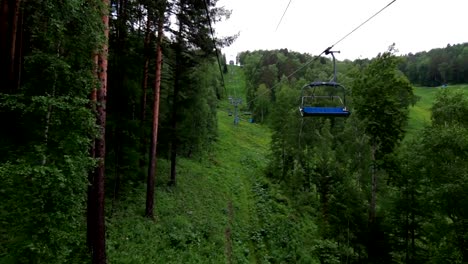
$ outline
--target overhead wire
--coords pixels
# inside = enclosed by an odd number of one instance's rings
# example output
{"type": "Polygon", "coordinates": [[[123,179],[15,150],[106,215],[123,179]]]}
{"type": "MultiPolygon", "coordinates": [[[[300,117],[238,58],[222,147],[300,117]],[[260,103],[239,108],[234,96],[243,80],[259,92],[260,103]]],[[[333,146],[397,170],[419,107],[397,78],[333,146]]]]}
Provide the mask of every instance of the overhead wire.
{"type": "Polygon", "coordinates": [[[358,26],[351,31],[339,40],[333,44],[330,48],[332,48],[336,45],[338,44],[361,27],[369,21],[379,14],[395,2],[397,1],[395,0],[393,0],[373,15],[363,22],[358,26]]]}
{"type": "Polygon", "coordinates": [[[293,0],[289,0],[288,5],[287,4],[286,8],[283,13],[279,22],[278,23],[276,28],[275,31],[277,31],[287,11],[292,1],[293,0]]]}
{"type": "MultiPolygon", "coordinates": [[[[363,22],[333,44],[327,48],[314,58],[309,60],[309,61],[304,64],[299,68],[287,76],[285,77],[288,79],[295,74],[312,63],[320,58],[323,54],[328,52],[335,46],[340,43],[349,36],[360,28],[367,23],[372,19],[390,6],[395,2],[398,0],[393,0],[390,2],[385,6],[363,22]]],[[[270,91],[268,90],[264,92],[254,97],[254,98],[247,102],[247,105],[256,100],[261,96],[270,91]]],[[[276,84],[270,88],[270,90],[274,90],[277,86],[281,84],[281,81],[276,84]]]]}

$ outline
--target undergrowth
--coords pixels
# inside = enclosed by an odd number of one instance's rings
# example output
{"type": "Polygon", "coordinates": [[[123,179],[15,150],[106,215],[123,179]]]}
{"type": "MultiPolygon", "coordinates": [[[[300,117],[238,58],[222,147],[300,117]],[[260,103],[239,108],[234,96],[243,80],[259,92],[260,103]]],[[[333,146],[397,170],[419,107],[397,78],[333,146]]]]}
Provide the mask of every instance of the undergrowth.
{"type": "MultiPolygon", "coordinates": [[[[162,159],[157,161],[156,216],[154,220],[143,217],[144,213],[146,185],[141,184],[116,204],[112,216],[107,219],[107,247],[109,263],[319,263],[318,256],[332,263],[339,261],[334,257],[337,246],[334,242],[320,239],[320,232],[312,213],[295,209],[294,203],[282,194],[281,188],[269,181],[264,174],[268,161],[271,133],[266,127],[248,122],[243,117],[238,125],[234,125],[234,118],[227,110],[232,107],[227,101],[219,103],[218,122],[219,136],[213,147],[213,151],[204,156],[190,159],[179,158],[178,167],[178,183],[176,187],[168,187],[169,161],[162,159]]],[[[409,136],[431,120],[429,113],[437,88],[416,88],[415,93],[422,98],[411,110],[408,130],[409,136]]],[[[241,68],[229,68],[236,73],[225,75],[229,93],[245,94],[241,68]]]]}
{"type": "MultiPolygon", "coordinates": [[[[313,219],[295,214],[286,197],[282,195],[279,187],[271,183],[263,174],[267,164],[271,133],[266,127],[241,120],[238,125],[234,125],[233,118],[225,110],[228,106],[226,102],[221,104],[218,113],[219,136],[212,152],[200,158],[187,159],[179,158],[178,169],[178,180],[176,188],[167,186],[170,166],[169,161],[162,159],[158,160],[157,171],[157,184],[155,201],[156,215],[154,220],[143,217],[144,213],[146,185],[139,184],[130,195],[121,198],[115,206],[114,214],[107,219],[107,247],[109,263],[298,263],[314,263],[313,252],[314,245],[312,241],[317,232],[313,219]]],[[[230,83],[240,89],[243,82],[239,79],[230,83]]],[[[227,78],[239,78],[242,72],[227,78]]]]}

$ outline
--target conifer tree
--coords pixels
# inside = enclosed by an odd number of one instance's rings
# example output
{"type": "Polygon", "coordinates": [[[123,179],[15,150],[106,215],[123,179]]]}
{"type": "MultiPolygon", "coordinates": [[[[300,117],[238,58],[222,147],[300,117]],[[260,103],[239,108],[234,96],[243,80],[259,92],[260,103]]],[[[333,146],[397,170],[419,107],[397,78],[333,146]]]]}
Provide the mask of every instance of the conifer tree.
{"type": "Polygon", "coordinates": [[[216,56],[217,48],[213,45],[217,44],[222,46],[231,44],[235,37],[229,37],[215,41],[212,40],[213,36],[211,34],[210,23],[230,14],[222,8],[214,8],[217,1],[201,0],[192,1],[180,0],[175,3],[174,7],[176,11],[177,25],[177,29],[172,31],[175,36],[175,43],[173,44],[174,54],[174,61],[173,74],[174,82],[172,94],[170,125],[171,130],[170,149],[171,171],[170,182],[171,186],[176,184],[176,169],[177,157],[180,145],[180,137],[179,128],[181,103],[179,98],[186,88],[190,91],[190,70],[194,68],[202,62],[206,58],[216,56]]]}
{"type": "Polygon", "coordinates": [[[147,217],[152,218],[154,217],[154,190],[156,169],[157,155],[156,156],[158,139],[159,117],[160,97],[161,79],[161,75],[163,63],[162,52],[163,28],[164,24],[165,3],[162,4],[163,7],[159,13],[158,24],[158,31],[156,53],[156,64],[155,85],[153,93],[154,94],[153,107],[153,116],[151,138],[151,142],[149,154],[149,160],[147,180],[146,214],[147,217]]]}
{"type": "Polygon", "coordinates": [[[93,263],[98,264],[106,263],[105,228],[105,212],[104,208],[105,190],[105,169],[106,147],[106,120],[107,112],[106,108],[107,100],[107,90],[108,50],[109,26],[109,0],[102,0],[102,24],[104,39],[95,56],[97,85],[99,88],[92,92],[92,99],[95,103],[96,124],[99,130],[97,138],[95,140],[93,149],[94,151],[93,156],[97,161],[97,167],[91,172],[89,177],[90,185],[88,193],[88,241],[91,251],[93,263]]]}

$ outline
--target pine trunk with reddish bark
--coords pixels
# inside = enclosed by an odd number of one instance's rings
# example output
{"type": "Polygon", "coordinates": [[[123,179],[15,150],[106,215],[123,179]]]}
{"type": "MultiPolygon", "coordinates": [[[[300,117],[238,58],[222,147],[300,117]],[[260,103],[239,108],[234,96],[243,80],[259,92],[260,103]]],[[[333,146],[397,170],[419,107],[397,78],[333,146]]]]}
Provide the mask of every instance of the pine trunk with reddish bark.
{"type": "Polygon", "coordinates": [[[22,53],[23,20],[22,1],[20,0],[2,0],[0,7],[0,73],[1,91],[5,93],[11,93],[19,88],[21,71],[22,53]]]}
{"type": "Polygon", "coordinates": [[[151,36],[152,32],[151,27],[151,20],[147,18],[145,38],[144,43],[145,60],[143,68],[142,96],[141,101],[141,109],[140,124],[141,134],[140,138],[141,154],[139,164],[142,169],[145,165],[145,161],[144,156],[146,156],[147,143],[145,129],[146,112],[147,102],[147,88],[148,84],[149,68],[150,56],[149,49],[151,41],[151,36]]]}
{"type": "Polygon", "coordinates": [[[158,34],[157,38],[156,61],[156,75],[154,93],[153,113],[152,132],[151,143],[150,148],[149,161],[147,183],[147,188],[146,209],[145,211],[146,217],[153,218],[154,216],[154,194],[157,156],[156,155],[157,150],[158,128],[159,116],[160,94],[161,79],[162,61],[162,51],[161,44],[162,46],[163,29],[164,17],[165,16],[161,15],[158,22],[158,34]]]}
{"type": "Polygon", "coordinates": [[[104,8],[102,18],[102,22],[104,26],[104,30],[105,40],[100,50],[96,56],[96,73],[98,80],[99,89],[91,93],[91,100],[95,100],[96,123],[99,128],[99,134],[94,143],[94,150],[92,154],[98,161],[98,166],[89,174],[90,186],[88,193],[88,213],[87,217],[88,229],[88,242],[92,256],[92,263],[97,264],[101,264],[106,263],[105,238],[105,222],[104,201],[105,163],[104,165],[106,151],[105,142],[106,110],[107,85],[108,51],[109,25],[109,18],[108,14],[109,0],[103,0],[104,8]]]}

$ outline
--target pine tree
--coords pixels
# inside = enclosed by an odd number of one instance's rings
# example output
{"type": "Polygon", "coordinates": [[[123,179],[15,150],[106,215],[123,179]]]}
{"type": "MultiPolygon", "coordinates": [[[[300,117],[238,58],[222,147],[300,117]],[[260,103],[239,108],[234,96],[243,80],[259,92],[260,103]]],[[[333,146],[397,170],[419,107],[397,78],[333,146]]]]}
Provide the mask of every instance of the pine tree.
{"type": "Polygon", "coordinates": [[[153,115],[151,143],[150,147],[149,156],[149,161],[147,181],[146,211],[145,215],[150,218],[154,218],[154,191],[156,168],[156,164],[157,158],[156,154],[158,138],[159,118],[160,96],[161,81],[162,63],[162,47],[163,31],[165,7],[164,9],[163,7],[158,20],[158,34],[157,38],[156,59],[156,78],[154,90],[153,111],[153,115]]]}
{"type": "MultiPolygon", "coordinates": [[[[229,15],[229,13],[222,8],[213,8],[217,1],[211,1],[199,0],[195,1],[179,0],[175,5],[178,28],[172,32],[175,36],[175,43],[173,44],[174,54],[174,65],[173,69],[174,83],[172,94],[172,99],[170,125],[171,130],[170,149],[171,170],[170,185],[176,185],[176,169],[177,157],[180,145],[180,129],[178,128],[180,120],[180,109],[181,107],[180,96],[184,89],[190,89],[190,70],[194,68],[207,58],[215,56],[217,51],[214,45],[219,43],[212,40],[210,26],[211,20],[215,21],[221,17],[229,15]]],[[[219,41],[220,45],[229,45],[233,40],[232,36],[219,41]]]]}
{"type": "Polygon", "coordinates": [[[94,151],[93,156],[98,162],[97,167],[91,172],[89,177],[90,185],[88,193],[88,237],[88,241],[91,251],[93,263],[98,264],[106,263],[105,228],[105,212],[104,207],[105,191],[104,187],[105,181],[106,135],[106,120],[107,86],[108,54],[109,22],[109,13],[108,15],[109,4],[109,0],[103,0],[102,20],[104,40],[96,55],[96,71],[98,83],[98,89],[92,92],[92,97],[95,102],[96,123],[99,129],[99,133],[94,143],[94,151]]]}

